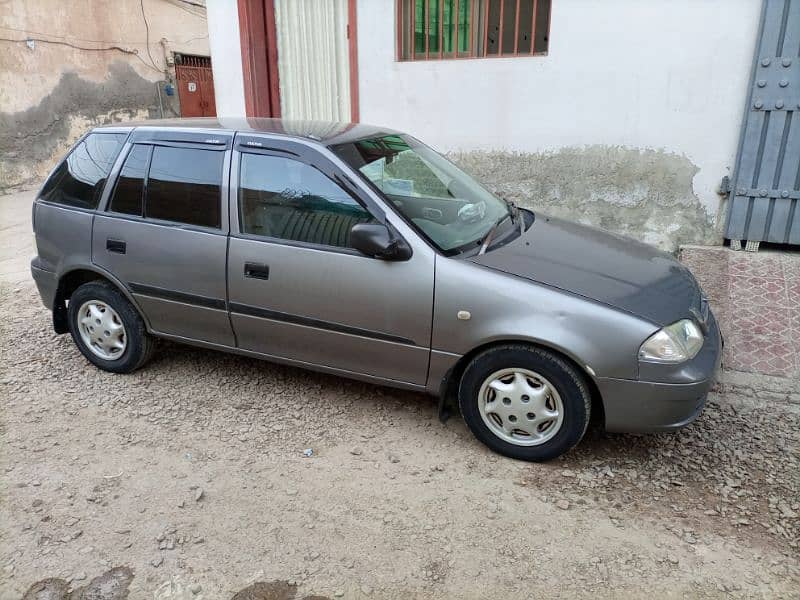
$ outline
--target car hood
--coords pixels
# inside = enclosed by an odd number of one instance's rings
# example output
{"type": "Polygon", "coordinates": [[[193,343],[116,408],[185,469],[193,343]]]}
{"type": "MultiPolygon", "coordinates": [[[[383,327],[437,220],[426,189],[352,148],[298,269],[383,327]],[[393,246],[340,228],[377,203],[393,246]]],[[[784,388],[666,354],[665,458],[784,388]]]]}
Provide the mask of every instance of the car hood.
{"type": "Polygon", "coordinates": [[[671,255],[635,240],[564,220],[539,215],[526,232],[509,243],[470,258],[475,263],[504,272],[522,277],[603,303],[639,316],[661,326],[692,316],[692,309],[701,310],[701,291],[693,275],[671,255]]]}

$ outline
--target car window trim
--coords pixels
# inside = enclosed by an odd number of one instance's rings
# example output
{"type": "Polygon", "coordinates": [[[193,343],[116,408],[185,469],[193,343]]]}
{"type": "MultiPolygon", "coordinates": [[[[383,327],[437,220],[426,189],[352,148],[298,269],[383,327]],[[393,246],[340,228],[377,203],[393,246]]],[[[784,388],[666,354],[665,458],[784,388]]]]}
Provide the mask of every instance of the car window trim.
{"type": "Polygon", "coordinates": [[[116,187],[118,179],[125,161],[127,157],[134,145],[131,141],[131,135],[129,135],[114,164],[108,176],[108,181],[97,207],[97,213],[104,214],[108,210],[112,194],[116,187]]]}
{"type": "Polygon", "coordinates": [[[239,141],[233,149],[240,153],[264,154],[268,155],[276,153],[282,155],[288,154],[294,157],[300,158],[301,154],[285,148],[281,148],[278,146],[273,146],[255,145],[255,142],[249,141],[239,141]]]}
{"type": "MultiPolygon", "coordinates": [[[[250,154],[283,158],[290,160],[295,160],[317,170],[325,177],[340,188],[376,221],[385,225],[385,221],[380,221],[373,211],[357,193],[352,181],[345,173],[336,173],[336,165],[331,162],[332,170],[338,177],[333,177],[314,162],[300,154],[280,147],[280,143],[276,142],[274,146],[266,147],[256,147],[246,146],[241,143],[234,144],[236,167],[236,177],[232,164],[231,171],[231,181],[237,218],[236,232],[232,226],[230,237],[255,241],[261,241],[272,244],[290,246],[362,257],[370,259],[382,260],[376,257],[370,257],[352,248],[285,239],[262,235],[246,233],[243,229],[242,207],[239,196],[241,177],[241,159],[243,155],[250,154]],[[352,186],[345,186],[339,181],[341,177],[352,186]]],[[[386,214],[380,211],[384,218],[386,214]]]]}
{"type": "Polygon", "coordinates": [[[45,206],[67,210],[75,211],[88,214],[97,214],[101,212],[97,209],[93,209],[63,204],[58,203],[37,198],[35,201],[38,204],[45,206]]]}
{"type": "MultiPolygon", "coordinates": [[[[278,149],[272,149],[260,151],[253,151],[249,148],[245,149],[237,150],[240,156],[239,167],[241,164],[241,155],[247,154],[251,154],[276,157],[299,162],[316,170],[326,178],[339,187],[353,200],[374,219],[378,220],[378,218],[362,198],[359,197],[350,179],[346,177],[343,178],[351,185],[346,186],[342,185],[341,181],[342,177],[337,177],[335,172],[332,176],[317,164],[309,160],[305,160],[302,156],[292,152],[285,152],[278,149]],[[291,153],[290,157],[284,156],[291,153]]],[[[241,167],[237,171],[237,198],[241,180],[241,167]]]]}
{"type": "MultiPolygon", "coordinates": [[[[381,203],[376,201],[349,176],[346,166],[326,145],[305,139],[288,138],[284,136],[256,135],[249,133],[238,132],[234,140],[234,149],[238,157],[243,153],[266,154],[276,152],[278,156],[289,154],[294,156],[296,160],[314,167],[336,183],[358,201],[373,217],[376,221],[382,224],[386,224],[386,212],[381,203]],[[345,186],[336,177],[344,179],[345,186]],[[248,145],[251,144],[269,144],[269,146],[263,145],[248,145]]],[[[237,163],[237,196],[238,192],[238,161],[237,163]]]]}
{"type": "Polygon", "coordinates": [[[231,238],[260,242],[275,245],[296,247],[305,249],[343,254],[370,259],[380,260],[380,259],[366,255],[352,248],[319,244],[297,240],[290,240],[255,234],[242,233],[230,233],[231,238]]]}
{"type": "Polygon", "coordinates": [[[132,143],[147,143],[164,145],[177,144],[197,144],[207,149],[214,149],[222,151],[230,150],[234,139],[234,132],[219,130],[187,130],[138,128],[133,131],[131,138],[132,143]]]}
{"type": "MultiPolygon", "coordinates": [[[[146,220],[147,218],[147,201],[148,183],[150,176],[150,170],[152,165],[152,161],[154,153],[154,145],[149,145],[149,150],[148,157],[142,184],[142,192],[141,217],[146,220]]],[[[132,145],[135,149],[136,144],[132,145]]]]}
{"type": "Polygon", "coordinates": [[[170,227],[205,233],[228,235],[230,222],[229,217],[226,213],[227,209],[226,195],[227,191],[225,183],[226,175],[229,175],[229,166],[230,156],[225,156],[223,160],[223,170],[220,180],[220,213],[221,223],[220,227],[209,227],[148,217],[144,215],[146,204],[147,183],[155,145],[148,142],[138,142],[134,141],[127,144],[127,150],[123,147],[109,176],[114,178],[114,183],[107,196],[101,200],[102,210],[99,205],[96,213],[111,217],[130,221],[147,223],[166,227],[170,227]],[[143,181],[142,204],[142,215],[134,215],[118,212],[111,209],[111,201],[119,179],[125,161],[137,144],[149,147],[148,161],[143,181]]]}
{"type": "Polygon", "coordinates": [[[221,228],[203,226],[152,218],[147,218],[108,210],[101,213],[98,210],[98,216],[103,216],[123,220],[177,229],[224,236],[228,235],[227,231],[221,228]]]}
{"type": "Polygon", "coordinates": [[[185,148],[211,152],[225,152],[226,148],[221,145],[213,145],[190,141],[160,140],[138,140],[133,142],[134,145],[144,145],[175,148],[185,148]]]}
{"type": "MultiPolygon", "coordinates": [[[[116,193],[121,175],[122,168],[130,155],[135,149],[137,145],[136,143],[131,143],[124,157],[118,173],[115,173],[114,182],[110,193],[107,200],[107,205],[103,212],[110,213],[115,215],[136,216],[129,213],[118,212],[112,209],[112,203],[116,193]]],[[[151,146],[148,152],[147,163],[144,176],[142,179],[141,210],[142,214],[144,213],[145,201],[146,183],[153,151],[151,146]]]]}
{"type": "MultiPolygon", "coordinates": [[[[230,165],[230,152],[221,146],[202,145],[189,142],[172,142],[165,143],[150,141],[132,141],[130,153],[137,144],[151,146],[143,185],[142,208],[142,220],[158,224],[169,224],[183,228],[188,228],[206,231],[211,230],[226,233],[230,230],[230,222],[229,215],[226,215],[226,188],[225,181],[230,165]],[[155,146],[192,149],[204,151],[215,151],[224,152],[222,164],[222,171],[219,178],[219,189],[220,225],[216,227],[211,227],[161,219],[147,216],[147,205],[148,187],[155,146]]],[[[108,200],[107,212],[132,217],[136,216],[123,213],[118,213],[109,210],[111,197],[108,200]]],[[[120,169],[117,179],[121,173],[120,169]]]]}

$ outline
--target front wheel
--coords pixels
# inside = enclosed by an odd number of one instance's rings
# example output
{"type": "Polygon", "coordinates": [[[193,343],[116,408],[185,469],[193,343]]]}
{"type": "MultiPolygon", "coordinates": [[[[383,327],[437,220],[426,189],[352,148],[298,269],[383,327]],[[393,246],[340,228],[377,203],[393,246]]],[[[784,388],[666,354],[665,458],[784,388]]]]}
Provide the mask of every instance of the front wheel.
{"type": "Polygon", "coordinates": [[[464,370],[459,389],[459,405],[466,423],[475,436],[493,450],[508,457],[530,461],[546,461],[565,453],[581,440],[589,423],[591,403],[591,396],[584,377],[573,365],[557,354],[544,349],[519,345],[505,345],[490,349],[476,356],[464,370]]]}

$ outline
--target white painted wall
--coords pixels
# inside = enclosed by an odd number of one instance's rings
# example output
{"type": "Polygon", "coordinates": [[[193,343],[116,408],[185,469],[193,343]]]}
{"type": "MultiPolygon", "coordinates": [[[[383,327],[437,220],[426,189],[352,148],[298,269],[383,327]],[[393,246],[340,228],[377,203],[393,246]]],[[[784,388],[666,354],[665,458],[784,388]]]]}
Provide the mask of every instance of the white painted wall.
{"type": "Polygon", "coordinates": [[[214,82],[216,108],[218,116],[245,116],[244,88],[240,40],[240,34],[237,4],[236,0],[206,0],[209,37],[209,45],[211,53],[214,82]]]}
{"type": "Polygon", "coordinates": [[[694,179],[695,192],[711,216],[718,212],[719,198],[715,188],[733,166],[759,20],[761,0],[553,0],[549,56],[396,63],[394,0],[358,0],[358,49],[361,121],[405,130],[443,151],[493,149],[536,152],[594,144],[660,149],[686,156],[701,169],[694,179]]]}

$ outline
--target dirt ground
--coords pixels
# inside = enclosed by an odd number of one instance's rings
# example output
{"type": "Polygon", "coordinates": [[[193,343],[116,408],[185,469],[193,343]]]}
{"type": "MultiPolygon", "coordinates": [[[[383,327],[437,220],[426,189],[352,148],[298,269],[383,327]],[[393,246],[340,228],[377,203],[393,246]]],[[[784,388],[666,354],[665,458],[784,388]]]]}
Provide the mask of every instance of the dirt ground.
{"type": "Polygon", "coordinates": [[[572,453],[548,464],[525,464],[494,455],[475,440],[457,416],[441,425],[432,398],[209,351],[163,343],[150,366],[130,376],[111,375],[91,367],[66,336],[55,336],[34,287],[17,266],[29,256],[28,240],[10,252],[10,227],[1,205],[0,260],[8,275],[0,286],[0,536],[0,599],[11,598],[74,598],[288,599],[314,596],[332,598],[729,598],[800,598],[800,403],[744,385],[720,385],[699,420],[679,433],[647,436],[608,435],[595,427],[572,453]]]}

